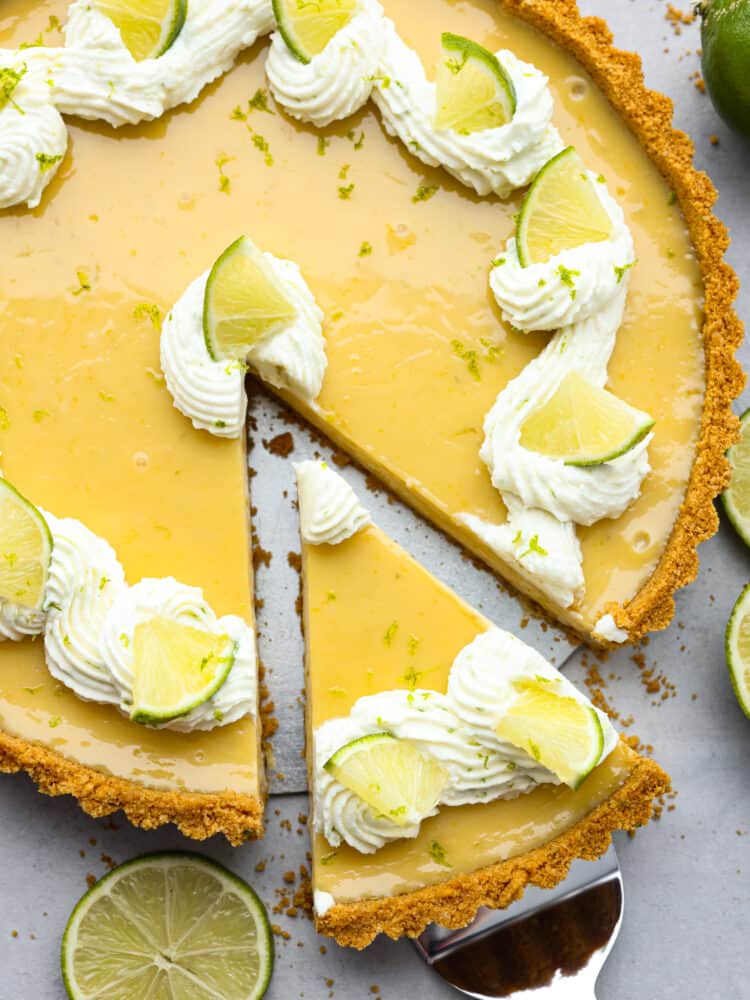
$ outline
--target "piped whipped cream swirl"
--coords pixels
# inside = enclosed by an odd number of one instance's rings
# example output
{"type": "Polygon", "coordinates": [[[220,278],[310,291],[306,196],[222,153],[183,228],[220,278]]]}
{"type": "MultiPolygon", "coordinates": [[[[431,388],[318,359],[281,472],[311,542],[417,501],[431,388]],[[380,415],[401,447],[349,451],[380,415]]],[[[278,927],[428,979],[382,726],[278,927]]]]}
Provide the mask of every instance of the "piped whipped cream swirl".
{"type": "MultiPolygon", "coordinates": [[[[387,817],[375,814],[366,803],[334,778],[323,766],[338,749],[363,736],[385,732],[414,744],[422,752],[435,758],[447,773],[447,785],[433,815],[441,805],[458,805],[514,797],[544,783],[559,784],[559,779],[527,753],[498,738],[495,728],[518,695],[513,682],[525,677],[546,677],[555,684],[555,690],[588,706],[590,702],[542,657],[511,634],[492,627],[461,650],[451,668],[447,694],[424,690],[392,690],[361,698],[354,704],[348,717],[328,720],[313,735],[314,749],[315,827],[334,847],[345,841],[361,853],[371,853],[393,840],[418,836],[420,822],[400,826],[387,817]]],[[[618,739],[607,717],[598,711],[605,739],[601,760],[608,756],[618,739]]]]}
{"type": "Polygon", "coordinates": [[[129,715],[132,707],[134,675],[134,634],[137,625],[157,615],[220,635],[227,635],[235,642],[235,658],[227,680],[212,697],[183,716],[159,725],[181,732],[211,729],[218,724],[226,725],[256,711],[257,671],[253,630],[239,617],[231,615],[218,618],[205,600],[201,589],[188,586],[169,577],[159,579],[145,578],[133,586],[122,591],[112,605],[103,624],[101,635],[101,647],[117,692],[117,701],[122,711],[129,715]]]}
{"type": "Polygon", "coordinates": [[[463,135],[452,129],[435,129],[436,85],[428,80],[419,57],[399,36],[392,22],[387,21],[384,54],[372,94],[381,114],[385,131],[401,140],[410,152],[429,165],[441,166],[460,181],[483,196],[492,192],[505,198],[511,191],[528,183],[545,163],[563,148],[562,140],[551,122],[553,103],[546,76],[533,66],[520,60],[509,50],[498,51],[497,57],[512,79],[516,91],[517,107],[512,120],[503,126],[463,135]]]}
{"type": "MultiPolygon", "coordinates": [[[[207,351],[203,329],[203,303],[209,271],[192,282],[166,317],[162,327],[160,346],[162,372],[176,408],[191,420],[193,426],[221,437],[236,438],[243,434],[247,402],[244,384],[245,367],[235,361],[215,361],[207,351]]],[[[274,270],[296,312],[295,319],[282,329],[258,342],[249,351],[247,362],[269,384],[289,391],[311,404],[320,392],[327,363],[322,326],[322,314],[296,263],[265,253],[264,257],[274,270]]]]}
{"type": "Polygon", "coordinates": [[[266,65],[266,72],[270,88],[275,100],[291,116],[319,127],[323,127],[349,116],[361,108],[369,98],[378,71],[385,42],[385,20],[382,7],[377,0],[360,0],[359,8],[348,23],[336,33],[323,50],[307,63],[303,63],[292,54],[278,30],[272,35],[266,65]]]}
{"type": "Polygon", "coordinates": [[[294,466],[297,479],[301,535],[304,540],[312,544],[337,544],[352,536],[371,522],[371,515],[362,505],[350,485],[324,462],[314,461],[305,461],[294,466]]]}
{"type": "Polygon", "coordinates": [[[523,266],[519,262],[516,237],[508,239],[505,251],[498,256],[490,274],[490,285],[505,321],[521,331],[552,330],[582,322],[601,312],[619,293],[626,271],[636,262],[633,242],[621,208],[609,194],[602,179],[589,170],[588,175],[612,223],[613,231],[609,239],[564,250],[545,262],[523,266]]]}
{"type": "Polygon", "coordinates": [[[4,69],[22,75],[10,97],[0,111],[0,209],[23,204],[32,209],[39,205],[44,190],[57,172],[67,148],[67,129],[59,112],[50,101],[50,89],[45,61],[33,56],[33,49],[18,53],[0,50],[0,74],[4,69]]]}

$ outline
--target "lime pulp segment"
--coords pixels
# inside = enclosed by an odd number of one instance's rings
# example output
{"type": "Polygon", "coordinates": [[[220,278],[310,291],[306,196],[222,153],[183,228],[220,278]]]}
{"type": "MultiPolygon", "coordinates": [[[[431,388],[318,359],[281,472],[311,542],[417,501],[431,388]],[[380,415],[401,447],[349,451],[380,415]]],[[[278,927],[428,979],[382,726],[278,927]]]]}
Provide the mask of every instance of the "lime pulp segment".
{"type": "Polygon", "coordinates": [[[321,53],[337,32],[347,25],[357,9],[357,0],[273,0],[273,11],[281,35],[293,55],[303,63],[309,63],[313,57],[321,53]]]}
{"type": "Polygon", "coordinates": [[[746,716],[750,719],[750,584],[748,584],[738,598],[728,622],[725,637],[725,651],[731,682],[738,702],[746,716]]]}
{"type": "Polygon", "coordinates": [[[447,782],[447,774],[435,759],[423,753],[412,744],[386,733],[375,733],[350,742],[335,753],[325,764],[325,769],[338,781],[361,798],[376,814],[386,817],[401,827],[416,823],[432,813],[440,798],[447,782]]]}
{"type": "Polygon", "coordinates": [[[123,43],[136,61],[159,57],[169,49],[178,37],[184,25],[187,15],[187,0],[94,0],[94,6],[111,20],[119,30],[123,43]]]}
{"type": "Polygon", "coordinates": [[[442,36],[442,50],[436,78],[436,108],[435,127],[441,129],[451,129],[462,134],[469,134],[506,125],[512,118],[516,109],[516,93],[512,80],[495,55],[471,40],[445,32],[442,36]]]}
{"type": "Polygon", "coordinates": [[[233,640],[226,635],[219,635],[160,616],[155,616],[136,626],[133,639],[133,666],[134,674],[132,720],[143,723],[159,723],[183,716],[212,697],[225,682],[234,663],[235,647],[233,640]]]}
{"type": "Polygon", "coordinates": [[[42,605],[53,545],[52,536],[46,521],[38,509],[34,506],[4,479],[0,478],[0,598],[29,609],[38,610],[42,605]]]}
{"type": "Polygon", "coordinates": [[[516,238],[519,261],[523,267],[544,262],[564,251],[589,243],[605,241],[611,237],[613,229],[612,222],[580,157],[573,147],[568,147],[544,164],[524,198],[519,215],[516,238]]]}
{"type": "Polygon", "coordinates": [[[84,895],[69,918],[62,942],[62,974],[70,1000],[208,1000],[258,1000],[266,991],[273,968],[274,953],[272,935],[265,908],[251,887],[218,864],[191,853],[162,853],[139,858],[114,869],[84,895]]]}
{"type": "Polygon", "coordinates": [[[226,249],[213,265],[207,281],[204,298],[203,323],[205,342],[210,356],[215,360],[245,361],[250,350],[258,341],[276,332],[294,320],[296,312],[269,263],[261,252],[248,237],[241,237],[226,249]]]}
{"type": "Polygon", "coordinates": [[[520,444],[529,450],[562,461],[571,466],[596,466],[612,461],[631,450],[641,441],[654,425],[654,421],[648,414],[631,406],[611,393],[592,384],[577,372],[571,371],[564,377],[556,391],[547,402],[530,414],[521,427],[520,444]]]}

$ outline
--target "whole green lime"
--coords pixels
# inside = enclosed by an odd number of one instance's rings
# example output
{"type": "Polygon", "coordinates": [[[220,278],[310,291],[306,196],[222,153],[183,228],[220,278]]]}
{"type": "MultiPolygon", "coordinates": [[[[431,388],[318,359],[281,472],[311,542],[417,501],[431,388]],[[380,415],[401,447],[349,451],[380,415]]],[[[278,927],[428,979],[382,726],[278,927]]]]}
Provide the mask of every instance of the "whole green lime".
{"type": "Polygon", "coordinates": [[[705,0],[700,6],[702,17],[702,67],[704,79],[715,108],[727,124],[750,139],[750,0],[705,0]]]}

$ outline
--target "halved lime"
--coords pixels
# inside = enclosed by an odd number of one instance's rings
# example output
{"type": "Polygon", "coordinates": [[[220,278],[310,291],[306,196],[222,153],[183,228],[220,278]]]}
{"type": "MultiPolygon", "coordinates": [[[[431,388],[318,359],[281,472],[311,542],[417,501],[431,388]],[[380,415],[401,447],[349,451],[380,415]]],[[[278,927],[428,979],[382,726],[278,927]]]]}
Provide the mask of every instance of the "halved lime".
{"type": "Polygon", "coordinates": [[[750,719],[750,583],[743,590],[734,607],[726,628],[725,647],[727,663],[733,688],[739,704],[746,716],[750,719]]]}
{"type": "Polygon", "coordinates": [[[567,147],[545,164],[539,172],[524,198],[519,215],[516,238],[519,261],[523,266],[545,262],[563,251],[589,243],[605,241],[612,236],[613,226],[579,155],[573,147],[567,147]]]}
{"type": "Polygon", "coordinates": [[[296,317],[296,310],[287,297],[279,281],[261,252],[248,237],[240,237],[224,251],[214,264],[209,275],[204,296],[203,327],[208,352],[214,360],[229,360],[244,361],[251,347],[260,340],[289,324],[296,317]]]}
{"type": "Polygon", "coordinates": [[[53,539],[46,521],[38,509],[34,506],[4,479],[0,478],[0,598],[30,609],[39,609],[42,605],[53,545],[53,539]]]}
{"type": "Polygon", "coordinates": [[[172,852],[144,856],[113,869],[84,895],[70,916],[62,941],[62,975],[70,1000],[256,1000],[265,994],[273,970],[274,952],[272,934],[265,908],[251,887],[218,864],[192,853],[172,852]]]}
{"type": "Polygon", "coordinates": [[[564,783],[575,789],[581,784],[600,760],[604,745],[604,737],[600,720],[595,710],[570,697],[561,695],[553,689],[555,683],[529,679],[515,683],[518,696],[495,729],[500,738],[525,751],[559,778],[564,783]]]}
{"type": "Polygon", "coordinates": [[[303,63],[309,63],[313,57],[321,52],[336,33],[348,23],[357,9],[357,0],[272,0],[273,11],[280,33],[293,55],[303,63]]]}
{"type": "Polygon", "coordinates": [[[464,135],[504,125],[512,119],[516,109],[516,94],[512,80],[494,54],[472,40],[446,32],[441,35],[442,50],[436,78],[436,128],[454,130],[464,135]]]}
{"type": "Polygon", "coordinates": [[[234,663],[235,643],[228,635],[219,635],[157,615],[135,626],[133,639],[134,673],[132,720],[142,723],[159,723],[183,716],[209,699],[225,682],[234,663]]]}
{"type": "Polygon", "coordinates": [[[150,58],[157,58],[168,50],[181,32],[187,16],[187,0],[93,0],[93,6],[111,19],[120,32],[124,44],[135,60],[140,61],[150,58]]]}
{"type": "Polygon", "coordinates": [[[565,376],[553,396],[543,405],[531,413],[521,427],[520,443],[525,448],[552,458],[561,459],[569,466],[595,466],[611,461],[632,449],[653,427],[654,421],[648,414],[631,406],[608,391],[593,385],[577,372],[573,371],[565,376]]]}
{"type": "Polygon", "coordinates": [[[375,733],[350,742],[335,753],[323,766],[339,782],[362,799],[376,814],[384,816],[402,827],[418,822],[433,811],[440,798],[449,776],[436,760],[423,753],[413,744],[385,733],[375,733]]]}
{"type": "Polygon", "coordinates": [[[740,419],[740,439],[726,452],[731,468],[731,479],[729,485],[722,495],[722,501],[726,512],[735,529],[745,543],[750,546],[750,409],[744,412],[740,419]]]}

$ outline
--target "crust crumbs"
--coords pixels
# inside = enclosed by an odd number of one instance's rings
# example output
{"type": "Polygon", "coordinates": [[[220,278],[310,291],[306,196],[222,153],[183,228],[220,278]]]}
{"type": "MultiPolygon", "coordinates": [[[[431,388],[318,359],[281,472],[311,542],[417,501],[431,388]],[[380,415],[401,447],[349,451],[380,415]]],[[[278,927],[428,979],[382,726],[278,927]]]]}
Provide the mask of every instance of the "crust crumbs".
{"type": "Polygon", "coordinates": [[[432,922],[451,928],[466,926],[480,907],[504,908],[521,897],[527,884],[551,889],[565,878],[572,862],[577,858],[595,860],[607,851],[614,830],[632,831],[645,824],[651,816],[653,800],[670,789],[669,776],[652,760],[639,757],[625,783],[609,798],[567,831],[540,848],[513,858],[411,893],[336,905],[315,920],[317,931],[333,937],[339,945],[363,949],[381,932],[395,939],[405,936],[416,937],[432,922]]]}
{"type": "Polygon", "coordinates": [[[711,213],[718,194],[708,176],[693,167],[693,145],[687,134],[672,128],[673,105],[670,99],[645,87],[640,56],[614,48],[612,33],[602,19],[581,16],[575,0],[502,0],[504,6],[573,54],[628,125],[674,191],[683,211],[701,270],[705,293],[703,332],[706,385],[701,426],[691,473],[683,503],[664,551],[651,576],[634,598],[622,605],[613,602],[604,609],[613,615],[616,625],[628,632],[631,643],[652,631],[666,628],[674,617],[674,592],[694,580],[698,571],[697,545],[717,532],[719,521],[712,502],[729,483],[730,471],[725,451],[738,437],[739,423],[730,406],[745,386],[745,376],[734,355],[743,338],[743,327],[732,307],[738,290],[738,277],[723,258],[730,241],[726,227],[711,213]]]}
{"type": "Polygon", "coordinates": [[[257,797],[230,792],[218,794],[170,791],[149,788],[81,765],[49,749],[6,734],[0,730],[0,772],[12,773],[23,771],[29,775],[42,793],[52,796],[73,795],[86,813],[98,819],[121,809],[133,825],[151,830],[167,823],[174,823],[185,836],[199,841],[222,832],[233,846],[263,835],[263,802],[257,797]]]}

